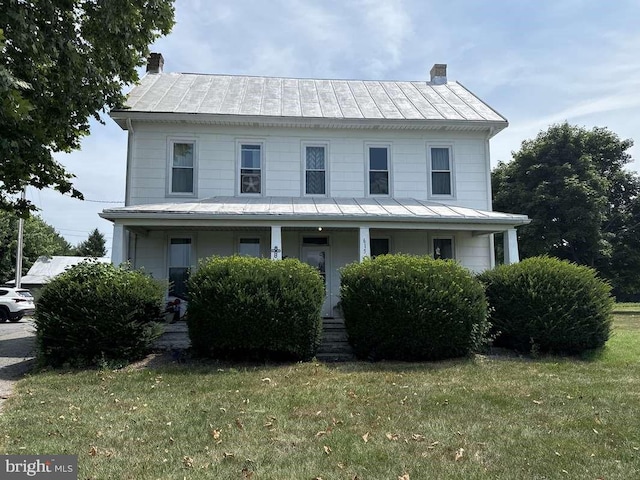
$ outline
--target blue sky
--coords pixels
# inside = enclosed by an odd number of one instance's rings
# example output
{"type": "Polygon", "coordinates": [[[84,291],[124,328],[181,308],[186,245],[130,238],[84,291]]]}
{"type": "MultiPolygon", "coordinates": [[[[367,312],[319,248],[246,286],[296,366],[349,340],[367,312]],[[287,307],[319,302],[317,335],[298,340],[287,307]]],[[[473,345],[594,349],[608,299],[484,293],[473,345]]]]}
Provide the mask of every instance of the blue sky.
{"type": "MultiPolygon", "coordinates": [[[[553,123],[566,121],[586,127],[603,126],[639,144],[630,151],[636,161],[629,168],[640,171],[640,30],[636,24],[640,16],[640,3],[636,0],[448,0],[444,1],[420,0],[176,0],[176,25],[170,35],[156,42],[151,50],[163,53],[166,71],[326,78],[414,80],[427,80],[433,63],[448,63],[448,79],[459,81],[508,119],[511,125],[491,140],[492,162],[509,161],[523,140],[532,138],[553,123]]],[[[76,177],[76,185],[89,201],[80,202],[49,191],[28,190],[27,195],[42,209],[40,215],[73,244],[85,239],[92,228],[100,228],[111,245],[111,223],[97,217],[102,208],[119,205],[99,202],[123,201],[127,135],[107,116],[105,126],[94,122],[91,135],[83,140],[82,151],[56,156],[76,177]]]]}

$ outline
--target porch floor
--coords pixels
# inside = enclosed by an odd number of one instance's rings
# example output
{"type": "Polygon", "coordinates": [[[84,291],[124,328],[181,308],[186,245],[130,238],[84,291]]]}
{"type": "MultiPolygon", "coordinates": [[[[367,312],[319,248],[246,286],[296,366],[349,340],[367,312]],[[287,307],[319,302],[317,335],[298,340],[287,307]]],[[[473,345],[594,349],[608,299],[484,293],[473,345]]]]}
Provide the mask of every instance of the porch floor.
{"type": "MultiPolygon", "coordinates": [[[[348,342],[344,321],[342,318],[325,318],[323,321],[323,338],[317,354],[317,359],[326,362],[332,362],[351,361],[355,359],[353,352],[348,342]]],[[[185,350],[190,348],[190,341],[188,335],[187,323],[183,321],[166,324],[164,332],[161,337],[156,340],[154,344],[154,350],[167,351],[185,350]]]]}

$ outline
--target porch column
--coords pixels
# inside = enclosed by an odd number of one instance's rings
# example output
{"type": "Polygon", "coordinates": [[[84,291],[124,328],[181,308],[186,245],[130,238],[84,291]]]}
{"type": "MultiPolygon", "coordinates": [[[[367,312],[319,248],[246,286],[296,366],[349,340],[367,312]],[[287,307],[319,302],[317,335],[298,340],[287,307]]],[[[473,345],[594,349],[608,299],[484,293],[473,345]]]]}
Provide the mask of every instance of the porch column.
{"type": "Polygon", "coordinates": [[[359,259],[361,263],[365,257],[370,257],[370,234],[369,227],[360,227],[359,232],[359,259]]]}
{"type": "Polygon", "coordinates": [[[508,264],[519,263],[519,258],[517,234],[516,229],[510,229],[505,231],[504,232],[504,263],[508,265],[508,264]]]}
{"type": "Polygon", "coordinates": [[[123,225],[118,223],[114,223],[114,227],[112,243],[112,247],[111,260],[114,265],[119,265],[127,261],[127,257],[126,246],[127,246],[126,231],[123,225]]]}
{"type": "Polygon", "coordinates": [[[271,260],[282,260],[282,243],[281,226],[271,226],[271,260]]]}

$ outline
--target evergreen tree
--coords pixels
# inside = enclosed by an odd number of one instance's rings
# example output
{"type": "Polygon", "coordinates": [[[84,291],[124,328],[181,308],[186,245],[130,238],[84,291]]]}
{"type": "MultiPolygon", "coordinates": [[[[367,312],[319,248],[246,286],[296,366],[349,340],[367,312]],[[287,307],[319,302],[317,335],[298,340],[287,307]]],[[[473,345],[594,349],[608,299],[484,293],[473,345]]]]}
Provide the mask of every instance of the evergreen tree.
{"type": "Polygon", "coordinates": [[[106,241],[104,236],[96,227],[89,235],[87,239],[76,246],[74,252],[76,256],[89,257],[104,257],[106,254],[106,241]]]}

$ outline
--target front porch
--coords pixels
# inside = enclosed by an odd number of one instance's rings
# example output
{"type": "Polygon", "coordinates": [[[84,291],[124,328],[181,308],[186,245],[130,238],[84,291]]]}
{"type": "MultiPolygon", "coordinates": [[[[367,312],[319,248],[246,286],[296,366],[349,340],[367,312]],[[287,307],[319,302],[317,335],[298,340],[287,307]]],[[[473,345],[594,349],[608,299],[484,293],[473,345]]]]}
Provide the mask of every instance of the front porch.
{"type": "Polygon", "coordinates": [[[337,307],[340,287],[339,269],[348,263],[384,253],[404,253],[454,259],[470,270],[478,272],[494,267],[493,232],[505,232],[505,264],[518,261],[516,226],[528,223],[526,216],[479,210],[412,199],[374,198],[345,198],[215,197],[197,202],[132,206],[106,210],[101,215],[114,222],[112,258],[116,264],[128,261],[136,268],[143,268],[156,278],[169,280],[174,286],[173,295],[185,295],[184,285],[189,272],[197,269],[200,260],[213,255],[226,256],[237,254],[267,257],[272,259],[297,258],[318,268],[326,283],[327,297],[323,310],[323,317],[338,317],[337,307]]]}

